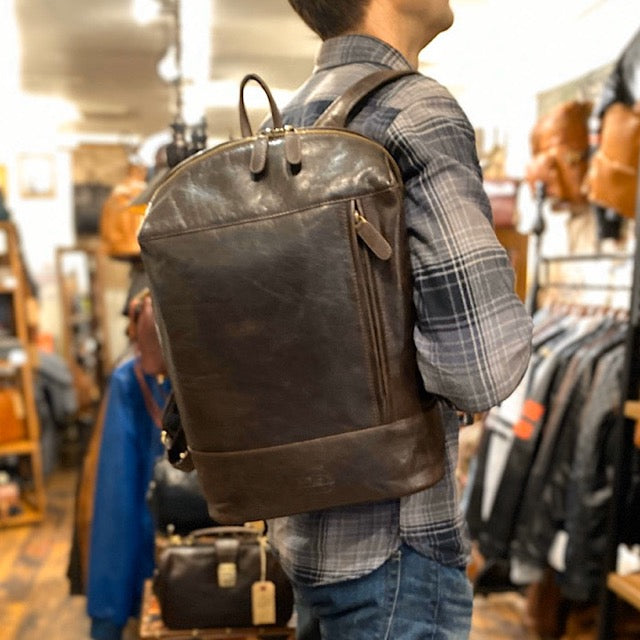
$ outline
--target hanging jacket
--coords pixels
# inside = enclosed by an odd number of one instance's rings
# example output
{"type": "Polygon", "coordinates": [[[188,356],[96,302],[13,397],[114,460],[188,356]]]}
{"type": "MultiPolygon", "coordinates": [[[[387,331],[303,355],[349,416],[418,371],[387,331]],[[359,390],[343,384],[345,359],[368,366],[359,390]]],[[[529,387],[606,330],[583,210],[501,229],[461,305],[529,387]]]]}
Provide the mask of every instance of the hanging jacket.
{"type": "Polygon", "coordinates": [[[563,529],[566,509],[565,494],[576,445],[581,410],[591,386],[594,370],[600,357],[622,342],[626,334],[626,329],[617,324],[608,327],[605,323],[580,345],[559,377],[558,383],[544,428],[541,444],[529,476],[518,523],[511,546],[512,562],[516,560],[529,566],[529,573],[536,568],[541,575],[547,563],[547,556],[556,532],[563,529]]]}
{"type": "Polygon", "coordinates": [[[537,451],[549,401],[549,395],[557,372],[563,361],[592,330],[595,324],[592,320],[568,323],[564,319],[559,321],[563,331],[555,333],[549,331],[550,340],[540,345],[530,362],[528,374],[529,382],[519,412],[514,415],[505,416],[505,403],[500,407],[491,411],[486,421],[487,436],[492,442],[484,442],[480,452],[479,464],[470,501],[469,523],[472,536],[478,540],[481,553],[488,558],[507,558],[514,527],[518,515],[526,482],[537,451]]]}
{"type": "Polygon", "coordinates": [[[607,543],[609,509],[613,488],[613,468],[615,457],[616,438],[612,437],[614,433],[615,416],[621,401],[621,376],[625,353],[625,345],[619,345],[599,361],[588,397],[582,409],[579,433],[569,480],[566,490],[567,509],[565,527],[568,534],[568,543],[565,556],[566,570],[560,578],[563,595],[573,600],[586,601],[596,598],[602,583],[603,559],[607,543]]]}
{"type": "MultiPolygon", "coordinates": [[[[110,379],[97,472],[91,533],[87,594],[87,611],[92,620],[91,637],[97,640],[119,640],[128,618],[138,614],[144,580],[152,575],[154,564],[154,525],[145,499],[155,459],[163,454],[160,432],[148,414],[140,388],[134,372],[134,360],[128,360],[115,369],[110,379]]],[[[168,381],[160,387],[154,378],[147,376],[147,381],[157,401],[161,406],[168,391],[168,381]]]]}

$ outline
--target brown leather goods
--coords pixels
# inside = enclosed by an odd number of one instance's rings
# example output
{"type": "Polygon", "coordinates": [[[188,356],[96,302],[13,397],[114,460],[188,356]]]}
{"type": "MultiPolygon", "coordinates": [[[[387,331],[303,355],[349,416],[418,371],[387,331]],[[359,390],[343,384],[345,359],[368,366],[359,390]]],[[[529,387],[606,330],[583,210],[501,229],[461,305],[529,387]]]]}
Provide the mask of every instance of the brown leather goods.
{"type": "Polygon", "coordinates": [[[535,196],[535,184],[540,181],[545,184],[547,196],[563,202],[576,204],[586,202],[581,187],[588,167],[588,120],[592,107],[591,102],[569,101],[561,104],[540,118],[532,131],[530,140],[532,153],[532,159],[527,167],[526,178],[535,196]]]}
{"type": "Polygon", "coordinates": [[[344,128],[351,110],[378,87],[399,77],[398,73],[386,71],[367,77],[329,107],[312,128],[283,127],[281,116],[266,84],[254,74],[243,78],[240,93],[241,138],[197,154],[174,168],[155,192],[139,236],[167,364],[188,445],[213,518],[220,523],[239,523],[336,506],[383,500],[410,494],[436,483],[443,475],[443,434],[439,404],[425,392],[416,364],[411,276],[403,213],[403,182],[391,155],[376,142],[344,128]],[[243,90],[249,80],[256,80],[268,94],[274,128],[253,136],[243,104],[243,90]]]}
{"type": "Polygon", "coordinates": [[[166,374],[166,367],[156,325],[151,295],[149,289],[145,288],[130,301],[128,308],[129,323],[127,333],[137,355],[143,372],[148,375],[157,376],[166,374]]]}
{"type": "Polygon", "coordinates": [[[103,206],[100,219],[100,234],[101,242],[107,255],[114,258],[125,259],[131,259],[139,256],[140,250],[137,240],[137,234],[143,219],[147,203],[135,204],[131,203],[146,187],[144,166],[131,165],[125,179],[114,187],[103,206]]]}
{"type": "Polygon", "coordinates": [[[10,387],[0,388],[0,443],[4,443],[21,440],[26,438],[25,410],[22,396],[18,390],[10,387]]]}
{"type": "Polygon", "coordinates": [[[613,209],[620,214],[628,218],[635,218],[637,190],[638,160],[640,152],[640,101],[633,106],[618,102],[611,105],[605,113],[602,122],[600,145],[592,159],[585,183],[589,201],[600,206],[613,209]]]}
{"type": "Polygon", "coordinates": [[[214,527],[195,531],[186,538],[170,543],[160,552],[153,580],[153,590],[158,600],[164,625],[171,629],[200,629],[226,627],[253,627],[252,604],[252,587],[255,583],[269,581],[275,585],[275,619],[272,624],[284,626],[291,616],[293,608],[293,595],[291,585],[269,548],[265,538],[256,530],[249,527],[214,527]]]}

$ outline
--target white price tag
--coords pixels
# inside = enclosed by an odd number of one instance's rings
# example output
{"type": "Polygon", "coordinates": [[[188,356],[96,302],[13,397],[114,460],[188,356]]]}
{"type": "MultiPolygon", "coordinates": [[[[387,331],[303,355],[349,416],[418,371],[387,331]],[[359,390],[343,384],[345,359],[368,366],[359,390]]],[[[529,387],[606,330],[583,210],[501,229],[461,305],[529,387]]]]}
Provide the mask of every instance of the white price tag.
{"type": "Polygon", "coordinates": [[[276,605],[275,584],[270,581],[257,581],[252,586],[252,614],[253,624],[257,626],[261,625],[276,624],[276,605]]]}

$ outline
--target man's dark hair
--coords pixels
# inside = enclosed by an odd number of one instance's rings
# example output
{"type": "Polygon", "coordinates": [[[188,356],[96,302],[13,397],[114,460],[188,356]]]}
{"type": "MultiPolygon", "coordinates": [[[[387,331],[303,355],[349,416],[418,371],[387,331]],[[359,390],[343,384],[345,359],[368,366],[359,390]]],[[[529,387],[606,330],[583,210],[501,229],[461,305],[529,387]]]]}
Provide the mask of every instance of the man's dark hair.
{"type": "Polygon", "coordinates": [[[288,0],[291,6],[299,14],[306,24],[324,40],[340,35],[356,27],[361,21],[370,0],[288,0]]]}

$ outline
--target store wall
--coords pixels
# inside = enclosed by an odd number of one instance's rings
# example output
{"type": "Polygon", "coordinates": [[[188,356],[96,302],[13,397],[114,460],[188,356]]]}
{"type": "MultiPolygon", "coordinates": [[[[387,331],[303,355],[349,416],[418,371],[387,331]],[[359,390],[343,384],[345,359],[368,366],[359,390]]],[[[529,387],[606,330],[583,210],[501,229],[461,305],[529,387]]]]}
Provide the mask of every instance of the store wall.
{"type": "Polygon", "coordinates": [[[515,177],[521,176],[529,156],[528,134],[536,119],[538,94],[614,61],[640,26],[640,4],[635,0],[488,0],[484,2],[451,2],[456,12],[456,22],[451,30],[439,36],[425,51],[421,57],[424,72],[433,76],[451,89],[466,111],[474,127],[484,130],[488,145],[495,141],[507,145],[507,172],[515,177]]]}

